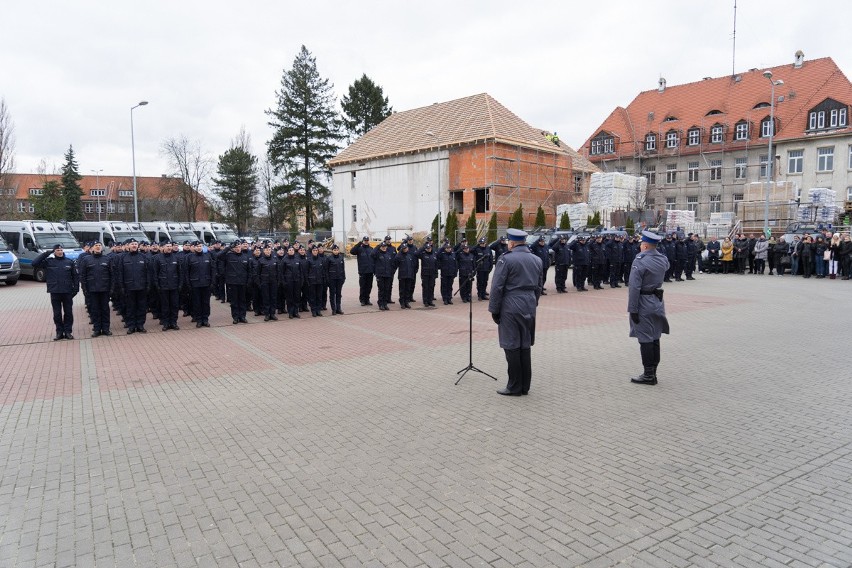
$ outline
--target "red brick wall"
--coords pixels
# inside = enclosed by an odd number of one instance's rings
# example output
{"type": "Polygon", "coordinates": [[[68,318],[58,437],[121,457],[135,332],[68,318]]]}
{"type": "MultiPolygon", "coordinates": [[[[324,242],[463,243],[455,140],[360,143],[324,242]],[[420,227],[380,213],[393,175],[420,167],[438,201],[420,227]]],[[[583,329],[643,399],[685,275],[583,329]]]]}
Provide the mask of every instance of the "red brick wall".
{"type": "Polygon", "coordinates": [[[497,212],[498,225],[505,226],[519,203],[523,204],[525,215],[525,227],[532,228],[538,206],[543,205],[548,226],[556,226],[555,209],[557,205],[575,201],[570,156],[490,142],[450,150],[449,169],[449,191],[463,191],[463,219],[466,219],[475,204],[475,188],[491,187],[490,198],[490,212],[477,214],[478,219],[488,221],[493,211],[497,212]]]}

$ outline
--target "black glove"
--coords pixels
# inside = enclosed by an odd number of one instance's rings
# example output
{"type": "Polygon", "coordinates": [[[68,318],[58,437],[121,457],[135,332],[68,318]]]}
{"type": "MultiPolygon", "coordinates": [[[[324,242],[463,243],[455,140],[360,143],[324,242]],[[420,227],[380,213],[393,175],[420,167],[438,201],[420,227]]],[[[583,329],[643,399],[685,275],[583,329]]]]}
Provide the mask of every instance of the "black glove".
{"type": "Polygon", "coordinates": [[[630,313],[630,317],[631,321],[635,324],[638,324],[640,320],[639,315],[639,314],[635,312],[631,312],[633,313],[630,313]]]}
{"type": "Polygon", "coordinates": [[[494,323],[499,325],[501,320],[500,314],[498,313],[492,313],[491,316],[494,323]]]}

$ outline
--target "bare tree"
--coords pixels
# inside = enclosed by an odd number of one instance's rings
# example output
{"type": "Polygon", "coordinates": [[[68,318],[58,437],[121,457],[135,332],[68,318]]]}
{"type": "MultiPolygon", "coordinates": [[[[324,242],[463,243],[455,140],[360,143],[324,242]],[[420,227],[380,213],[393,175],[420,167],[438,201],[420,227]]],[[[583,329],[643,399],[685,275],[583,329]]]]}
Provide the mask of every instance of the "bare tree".
{"type": "Polygon", "coordinates": [[[4,98],[0,98],[0,216],[7,219],[15,210],[15,194],[9,194],[9,190],[12,189],[11,184],[7,179],[7,174],[12,173],[15,167],[15,145],[14,126],[4,98]]]}
{"type": "Polygon", "coordinates": [[[180,204],[184,219],[190,221],[196,221],[199,208],[206,202],[201,189],[208,181],[213,165],[213,160],[202,148],[199,140],[189,140],[184,134],[176,138],[169,138],[162,143],[160,152],[169,162],[174,183],[166,183],[164,189],[172,198],[177,199],[180,204]]]}
{"type": "Polygon", "coordinates": [[[286,219],[296,214],[294,203],[297,201],[292,198],[293,185],[283,180],[290,178],[285,170],[282,176],[275,175],[275,169],[269,159],[265,158],[260,163],[258,168],[261,204],[261,209],[265,209],[268,222],[268,229],[270,233],[280,230],[283,226],[286,219]]]}

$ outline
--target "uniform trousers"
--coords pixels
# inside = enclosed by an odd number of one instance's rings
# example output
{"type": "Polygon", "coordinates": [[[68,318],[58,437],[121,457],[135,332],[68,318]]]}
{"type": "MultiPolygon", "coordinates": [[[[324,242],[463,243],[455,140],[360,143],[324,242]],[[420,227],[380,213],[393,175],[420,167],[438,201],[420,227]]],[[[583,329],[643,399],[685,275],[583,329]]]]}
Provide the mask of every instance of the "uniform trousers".
{"type": "Polygon", "coordinates": [[[179,292],[177,288],[172,289],[159,289],[160,309],[160,319],[161,325],[168,326],[176,326],[177,322],[179,307],[179,292]]]}
{"type": "Polygon", "coordinates": [[[299,317],[300,300],[301,286],[300,282],[285,282],[284,286],[286,299],[286,308],[289,316],[295,317],[299,317]]]}
{"type": "Polygon", "coordinates": [[[575,265],[573,269],[573,283],[576,289],[579,290],[584,288],[587,277],[588,265],[575,265]]]}
{"type": "Polygon", "coordinates": [[[209,323],[211,290],[210,286],[200,286],[192,288],[193,316],[197,323],[209,323]]]}
{"type": "Polygon", "coordinates": [[[376,277],[378,288],[378,305],[386,307],[391,300],[393,279],[391,276],[378,276],[376,277]]]}
{"type": "Polygon", "coordinates": [[[443,276],[442,274],[440,288],[442,299],[446,304],[452,301],[453,287],[455,280],[455,276],[443,276]]]}
{"type": "Polygon", "coordinates": [[[566,287],[567,276],[568,270],[568,265],[563,265],[557,264],[555,268],[555,283],[557,291],[565,291],[566,287]]]}
{"type": "Polygon", "coordinates": [[[342,289],[344,281],[340,279],[332,279],[328,281],[328,294],[332,313],[336,313],[342,310],[342,289]]]}
{"type": "Polygon", "coordinates": [[[610,286],[615,286],[619,284],[622,273],[622,263],[611,262],[610,267],[609,282],[610,286]]]}
{"type": "Polygon", "coordinates": [[[370,300],[370,296],[372,292],[374,273],[368,273],[366,274],[359,274],[359,299],[362,304],[367,304],[370,300]]]}
{"type": "Polygon", "coordinates": [[[147,315],[147,290],[144,289],[140,290],[129,290],[125,291],[125,325],[130,329],[135,329],[142,328],[145,323],[147,315]]]}
{"type": "Polygon", "coordinates": [[[319,315],[322,307],[322,282],[308,282],[308,298],[310,309],[312,314],[319,315]]]}
{"type": "Polygon", "coordinates": [[[404,306],[408,305],[413,299],[413,294],[415,278],[398,278],[399,297],[400,305],[404,306]]]}
{"type": "Polygon", "coordinates": [[[531,348],[518,348],[516,349],[504,349],[508,366],[508,380],[506,389],[513,393],[526,393],[530,390],[531,378],[531,348]]]}
{"type": "Polygon", "coordinates": [[[240,320],[245,319],[247,310],[246,297],[246,285],[239,285],[231,284],[227,286],[227,298],[230,303],[232,319],[235,320],[240,320]]]}
{"type": "Polygon", "coordinates": [[[53,319],[57,334],[68,334],[72,333],[73,323],[73,297],[71,293],[51,293],[51,303],[53,310],[53,319]]]}
{"type": "Polygon", "coordinates": [[[460,289],[459,293],[463,301],[468,302],[471,300],[472,295],[473,273],[459,273],[459,283],[460,289]]]}
{"type": "Polygon", "coordinates": [[[421,284],[422,300],[425,305],[429,305],[434,303],[434,295],[436,276],[434,275],[421,275],[421,284]]]}
{"type": "Polygon", "coordinates": [[[489,271],[477,271],[476,276],[477,295],[480,300],[487,299],[487,288],[489,275],[489,271]]]}
{"type": "Polygon", "coordinates": [[[110,320],[109,293],[105,291],[101,292],[89,292],[88,296],[89,312],[93,327],[94,332],[104,332],[110,330],[110,320]]]}
{"type": "MultiPolygon", "coordinates": [[[[259,285],[261,299],[259,311],[261,315],[268,317],[275,315],[276,307],[279,303],[278,292],[278,284],[275,282],[264,282],[259,285]]],[[[280,299],[281,305],[283,305],[283,300],[280,299]]]]}

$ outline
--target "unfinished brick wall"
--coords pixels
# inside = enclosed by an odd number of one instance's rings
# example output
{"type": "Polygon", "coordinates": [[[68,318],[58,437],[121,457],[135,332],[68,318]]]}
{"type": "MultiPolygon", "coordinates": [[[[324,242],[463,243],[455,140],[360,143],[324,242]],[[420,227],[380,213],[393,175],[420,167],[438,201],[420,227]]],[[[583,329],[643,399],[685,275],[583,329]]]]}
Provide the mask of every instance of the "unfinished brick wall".
{"type": "Polygon", "coordinates": [[[489,187],[490,191],[489,211],[476,214],[479,220],[489,221],[492,213],[496,210],[498,225],[505,226],[513,213],[521,203],[525,213],[525,228],[534,226],[535,215],[539,204],[544,208],[548,226],[555,226],[557,222],[555,211],[556,205],[575,201],[572,167],[570,157],[564,154],[526,148],[501,143],[487,142],[450,150],[449,169],[449,190],[463,192],[463,217],[466,218],[475,206],[475,189],[489,187]]]}

